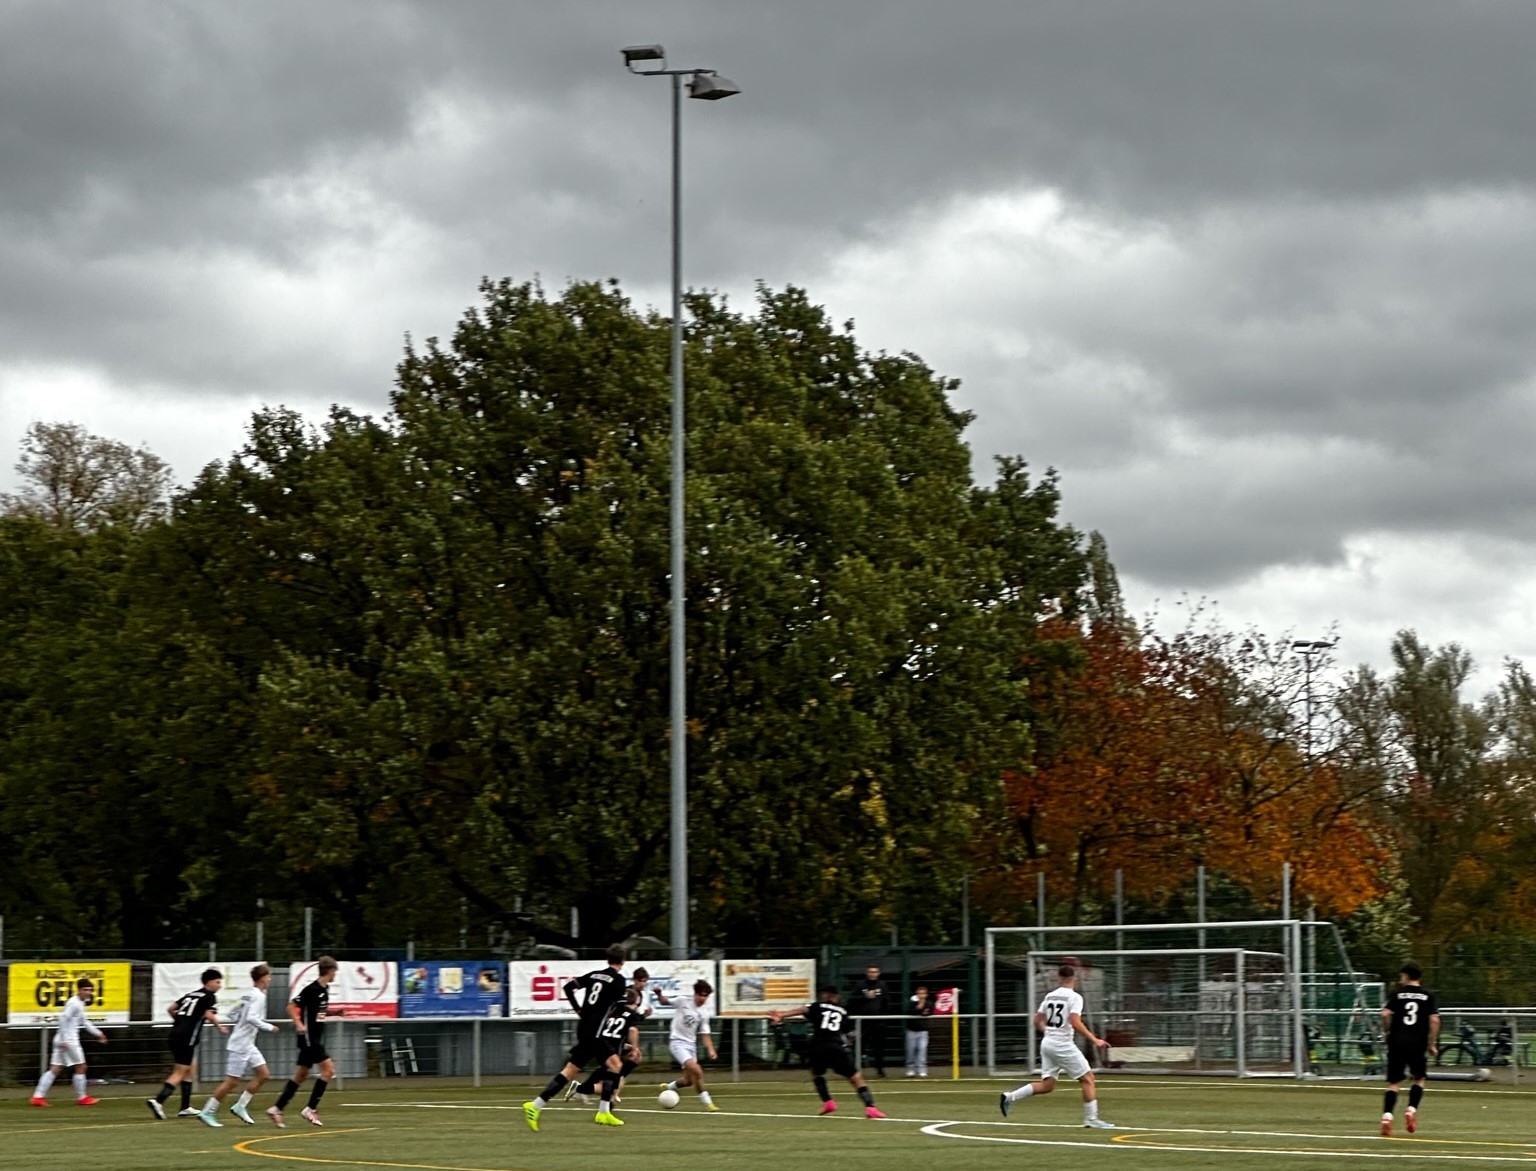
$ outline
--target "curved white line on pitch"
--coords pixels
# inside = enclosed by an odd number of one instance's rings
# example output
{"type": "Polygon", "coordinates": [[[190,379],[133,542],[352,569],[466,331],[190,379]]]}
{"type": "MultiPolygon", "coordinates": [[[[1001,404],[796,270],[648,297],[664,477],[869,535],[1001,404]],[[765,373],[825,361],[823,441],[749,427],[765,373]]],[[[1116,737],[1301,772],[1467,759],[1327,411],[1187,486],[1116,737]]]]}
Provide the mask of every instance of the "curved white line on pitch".
{"type": "MultiPolygon", "coordinates": [[[[921,1133],[939,1138],[1024,1145],[1087,1148],[1148,1153],[1193,1153],[1227,1155],[1275,1155],[1319,1159],[1427,1160],[1490,1163],[1513,1163],[1531,1166],[1533,1157],[1438,1153],[1417,1150],[1396,1152],[1373,1152],[1320,1149],[1205,1147],[1189,1145],[1162,1145],[1104,1142],[1085,1138],[1076,1141],[949,1133],[945,1128],[953,1126],[976,1125],[975,1123],[951,1121],[934,1123],[921,1128],[921,1133]]],[[[1139,1133],[1165,1133],[1169,1132],[1143,1131],[1139,1133]]],[[[1325,1136],[1336,1139],[1340,1136],[1325,1136]]]]}

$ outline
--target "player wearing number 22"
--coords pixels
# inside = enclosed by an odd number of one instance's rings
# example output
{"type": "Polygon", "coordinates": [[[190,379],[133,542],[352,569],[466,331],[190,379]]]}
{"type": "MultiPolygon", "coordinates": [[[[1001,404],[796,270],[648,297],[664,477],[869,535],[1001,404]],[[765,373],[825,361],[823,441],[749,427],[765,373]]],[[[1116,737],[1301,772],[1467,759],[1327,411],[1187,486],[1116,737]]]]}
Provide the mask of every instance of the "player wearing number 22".
{"type": "Polygon", "coordinates": [[[1107,1042],[1097,1037],[1081,1020],[1085,1000],[1076,989],[1076,969],[1064,964],[1058,970],[1060,986],[1045,996],[1034,1017],[1035,1028],[1044,1032],[1040,1048],[1042,1080],[1000,1094],[999,1107],[1005,1118],[1013,1102],[1052,1092],[1062,1073],[1078,1081],[1082,1093],[1085,1128],[1112,1129],[1112,1124],[1099,1118],[1095,1078],[1085,1057],[1077,1046],[1074,1034],[1081,1035],[1096,1047],[1107,1048],[1107,1042]]]}
{"type": "Polygon", "coordinates": [[[578,1016],[576,1044],[569,1052],[565,1063],[536,1098],[523,1103],[524,1119],[531,1130],[538,1131],[540,1115],[549,1102],[555,1100],[563,1088],[586,1067],[595,1063],[601,1071],[602,1101],[594,1121],[601,1125],[620,1126],[624,1123],[612,1113],[611,1106],[622,1068],[623,1043],[632,1024],[626,999],[628,990],[622,972],[627,954],[621,945],[611,945],[606,952],[607,967],[596,970],[567,983],[563,991],[578,1016]]]}
{"type": "Polygon", "coordinates": [[[1389,1087],[1385,1094],[1381,1133],[1389,1138],[1392,1134],[1394,1111],[1400,1087],[1406,1073],[1414,1078],[1404,1119],[1409,1134],[1417,1131],[1417,1112],[1422,1099],[1427,1071],[1426,1055],[1436,1054],[1440,1023],[1436,997],[1419,983],[1423,974],[1416,964],[1408,962],[1401,969],[1402,983],[1391,993],[1381,1014],[1387,1041],[1387,1078],[1389,1087]]]}
{"type": "Polygon", "coordinates": [[[886,1117],[875,1105],[874,1098],[864,1080],[846,1043],[846,1035],[852,1028],[848,1009],[839,1003],[839,992],[834,984],[822,988],[817,1003],[786,1013],[770,1012],[769,1017],[776,1025],[789,1017],[803,1016],[810,1026],[809,1057],[815,1087],[823,1103],[819,1113],[825,1115],[837,1111],[837,1104],[831,1095],[825,1076],[829,1070],[845,1077],[856,1090],[865,1107],[866,1116],[875,1120],[886,1117]]]}

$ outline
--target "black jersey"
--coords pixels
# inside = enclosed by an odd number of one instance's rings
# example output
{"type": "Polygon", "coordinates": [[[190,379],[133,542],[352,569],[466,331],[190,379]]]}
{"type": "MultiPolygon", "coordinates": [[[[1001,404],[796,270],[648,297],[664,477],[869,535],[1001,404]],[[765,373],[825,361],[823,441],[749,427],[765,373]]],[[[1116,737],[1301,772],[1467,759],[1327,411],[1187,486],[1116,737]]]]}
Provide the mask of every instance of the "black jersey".
{"type": "Polygon", "coordinates": [[[173,1012],[172,1035],[171,1039],[173,1044],[191,1047],[197,1044],[207,1013],[215,1009],[217,1004],[217,993],[202,989],[184,994],[175,1003],[173,1012]]]}
{"type": "Polygon", "coordinates": [[[811,1029],[810,1042],[811,1046],[830,1045],[844,1045],[843,1035],[852,1029],[848,1009],[839,1004],[818,1002],[806,1008],[805,1017],[811,1029]]]}
{"type": "Polygon", "coordinates": [[[885,1002],[887,994],[884,982],[878,978],[873,980],[866,979],[856,990],[848,1009],[857,1015],[875,1016],[884,1014],[886,1010],[885,1002]]]}
{"type": "Polygon", "coordinates": [[[317,1046],[323,1038],[329,1000],[329,986],[316,980],[304,986],[290,1001],[300,1007],[300,1022],[304,1030],[305,1043],[310,1046],[317,1046]]]}
{"type": "Polygon", "coordinates": [[[1392,1047],[1421,1052],[1428,1048],[1431,1018],[1439,1013],[1435,995],[1428,990],[1416,985],[1403,985],[1394,990],[1387,998],[1386,1007],[1391,1014],[1391,1023],[1388,1032],[1388,1042],[1392,1047]]]}
{"type": "Polygon", "coordinates": [[[614,1006],[623,1008],[627,986],[622,974],[612,968],[602,968],[570,981],[565,986],[564,993],[581,1019],[579,1031],[588,1036],[594,1035],[614,1006]]]}

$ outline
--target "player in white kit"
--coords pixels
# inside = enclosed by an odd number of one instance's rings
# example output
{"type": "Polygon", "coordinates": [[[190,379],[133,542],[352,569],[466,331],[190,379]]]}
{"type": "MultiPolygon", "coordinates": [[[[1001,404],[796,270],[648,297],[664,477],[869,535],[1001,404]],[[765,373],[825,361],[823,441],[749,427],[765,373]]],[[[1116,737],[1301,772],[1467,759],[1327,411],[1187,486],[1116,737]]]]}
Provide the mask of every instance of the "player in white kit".
{"type": "Polygon", "coordinates": [[[676,1091],[691,1085],[697,1089],[700,1100],[709,1111],[719,1111],[704,1086],[704,1073],[697,1056],[698,1043],[702,1039],[711,1060],[719,1060],[710,1035],[709,1020],[704,1008],[714,990],[707,981],[700,979],[694,983],[692,999],[674,1001],[669,1046],[672,1057],[684,1069],[681,1077],[665,1084],[663,1088],[676,1091]]]}
{"type": "Polygon", "coordinates": [[[101,1044],[106,1044],[106,1035],[87,1018],[86,1007],[94,1001],[94,983],[82,977],[76,984],[77,993],[68,999],[59,1020],[52,1046],[50,1065],[40,1078],[29,1103],[36,1107],[48,1107],[46,1096],[58,1075],[67,1067],[72,1068],[72,1081],[79,1106],[94,1106],[98,1101],[87,1093],[86,1062],[80,1037],[82,1028],[101,1044]]]}
{"type": "Polygon", "coordinates": [[[251,968],[252,987],[244,992],[230,1019],[232,1030],[228,1041],[226,1075],[197,1117],[209,1127],[223,1127],[216,1117],[221,1103],[249,1072],[255,1071],[245,1089],[230,1112],[246,1125],[256,1125],[248,1110],[248,1105],[270,1076],[268,1065],[256,1045],[257,1032],[276,1032],[277,1026],[266,1019],[266,991],[271,981],[271,970],[265,963],[251,968]]]}
{"type": "Polygon", "coordinates": [[[1099,1118],[1095,1079],[1088,1062],[1076,1044],[1075,1035],[1081,1035],[1097,1048],[1108,1048],[1108,1043],[1098,1037],[1082,1023],[1083,997],[1076,990],[1076,968],[1064,964],[1058,970],[1060,986],[1044,997],[1034,1017],[1034,1027],[1044,1033],[1041,1048],[1041,1080],[1000,1094],[1000,1112],[1006,1117],[1013,1102],[1052,1092],[1059,1077],[1064,1074],[1078,1081],[1082,1092],[1085,1128],[1114,1129],[1112,1124],[1099,1118]]]}

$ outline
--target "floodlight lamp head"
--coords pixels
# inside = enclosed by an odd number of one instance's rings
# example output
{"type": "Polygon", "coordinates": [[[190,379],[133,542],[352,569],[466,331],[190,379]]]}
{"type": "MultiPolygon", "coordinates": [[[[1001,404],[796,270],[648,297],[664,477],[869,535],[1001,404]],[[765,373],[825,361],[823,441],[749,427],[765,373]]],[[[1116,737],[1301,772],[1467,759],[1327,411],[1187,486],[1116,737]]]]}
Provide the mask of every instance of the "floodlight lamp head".
{"type": "Polygon", "coordinates": [[[694,73],[689,83],[689,98],[703,100],[718,100],[739,94],[741,90],[737,84],[722,76],[711,71],[701,71],[694,73]]]}
{"type": "Polygon", "coordinates": [[[632,72],[644,72],[635,70],[636,63],[653,61],[661,62],[663,68],[665,61],[665,52],[664,47],[658,44],[650,44],[625,47],[621,52],[626,67],[632,72]]]}

